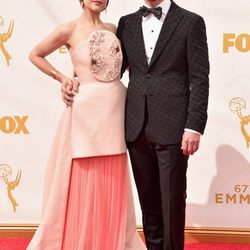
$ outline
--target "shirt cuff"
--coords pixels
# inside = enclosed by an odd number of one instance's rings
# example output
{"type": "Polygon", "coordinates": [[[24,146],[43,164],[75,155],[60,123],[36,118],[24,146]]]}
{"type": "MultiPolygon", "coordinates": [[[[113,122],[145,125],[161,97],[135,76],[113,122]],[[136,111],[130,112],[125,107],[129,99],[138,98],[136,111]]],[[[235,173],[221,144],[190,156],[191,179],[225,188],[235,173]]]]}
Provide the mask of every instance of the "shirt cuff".
{"type": "Polygon", "coordinates": [[[200,132],[190,129],[186,128],[183,130],[186,131],[191,132],[195,134],[202,135],[200,132]]]}

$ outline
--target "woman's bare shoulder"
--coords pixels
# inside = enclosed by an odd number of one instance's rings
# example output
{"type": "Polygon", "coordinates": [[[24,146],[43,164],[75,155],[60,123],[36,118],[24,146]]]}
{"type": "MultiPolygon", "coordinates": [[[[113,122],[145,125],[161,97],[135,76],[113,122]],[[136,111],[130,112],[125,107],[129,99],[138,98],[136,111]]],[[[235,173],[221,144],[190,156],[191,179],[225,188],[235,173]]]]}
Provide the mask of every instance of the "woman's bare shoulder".
{"type": "Polygon", "coordinates": [[[107,28],[107,30],[112,32],[112,33],[116,34],[117,27],[112,23],[104,23],[103,25],[106,30],[107,28]]]}
{"type": "Polygon", "coordinates": [[[63,38],[65,39],[69,38],[72,34],[76,28],[77,26],[78,20],[76,19],[74,20],[72,20],[66,23],[64,23],[60,25],[56,28],[56,33],[57,31],[63,40],[63,38]]]}

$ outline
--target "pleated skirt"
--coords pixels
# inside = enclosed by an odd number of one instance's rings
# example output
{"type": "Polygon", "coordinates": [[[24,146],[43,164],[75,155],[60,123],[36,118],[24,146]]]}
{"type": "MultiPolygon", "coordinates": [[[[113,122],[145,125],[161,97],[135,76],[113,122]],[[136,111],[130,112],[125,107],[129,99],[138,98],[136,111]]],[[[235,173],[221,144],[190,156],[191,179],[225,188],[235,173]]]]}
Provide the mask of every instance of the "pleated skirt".
{"type": "Polygon", "coordinates": [[[126,223],[127,209],[127,180],[128,176],[127,161],[127,153],[124,154],[73,159],[70,180],[63,240],[63,250],[120,250],[125,249],[126,223]]]}

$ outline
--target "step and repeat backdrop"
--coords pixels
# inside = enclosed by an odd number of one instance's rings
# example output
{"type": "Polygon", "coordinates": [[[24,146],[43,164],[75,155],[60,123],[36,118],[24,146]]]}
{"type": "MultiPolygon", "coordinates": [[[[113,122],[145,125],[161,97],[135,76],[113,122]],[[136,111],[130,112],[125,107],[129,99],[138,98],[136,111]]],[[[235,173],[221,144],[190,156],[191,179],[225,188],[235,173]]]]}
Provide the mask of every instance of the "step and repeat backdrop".
{"type": "MultiPolygon", "coordinates": [[[[209,1],[191,0],[175,0],[179,5],[203,16],[206,23],[211,67],[208,124],[198,153],[190,158],[188,172],[188,189],[186,226],[202,227],[239,228],[245,229],[250,227],[250,89],[250,3],[246,0],[209,1]]],[[[57,26],[79,16],[82,11],[78,0],[7,0],[0,3],[0,224],[36,224],[40,222],[42,205],[43,186],[47,161],[57,124],[65,106],[61,99],[60,84],[38,71],[28,60],[28,55],[31,49],[57,26]]],[[[125,0],[111,0],[107,11],[102,14],[103,20],[111,22],[116,24],[121,16],[135,11],[142,5],[144,1],[125,0]]],[[[63,46],[47,58],[60,70],[71,77],[73,71],[70,55],[63,46]]],[[[141,224],[140,208],[135,187],[133,185],[137,218],[137,225],[141,224]]],[[[127,86],[129,76],[125,75],[122,82],[127,86]]]]}

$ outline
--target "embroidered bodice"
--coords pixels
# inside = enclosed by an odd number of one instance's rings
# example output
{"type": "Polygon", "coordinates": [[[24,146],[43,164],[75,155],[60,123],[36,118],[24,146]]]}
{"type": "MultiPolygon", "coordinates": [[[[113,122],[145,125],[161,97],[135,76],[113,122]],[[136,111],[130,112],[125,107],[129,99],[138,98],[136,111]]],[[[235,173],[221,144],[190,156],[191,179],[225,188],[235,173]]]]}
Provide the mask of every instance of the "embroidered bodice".
{"type": "Polygon", "coordinates": [[[74,67],[80,83],[103,82],[109,82],[120,78],[120,73],[122,62],[122,54],[119,40],[117,38],[112,32],[105,30],[97,30],[90,34],[89,38],[83,41],[71,51],[71,56],[74,67]]]}

